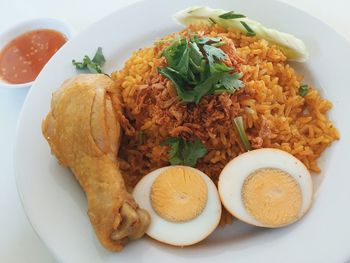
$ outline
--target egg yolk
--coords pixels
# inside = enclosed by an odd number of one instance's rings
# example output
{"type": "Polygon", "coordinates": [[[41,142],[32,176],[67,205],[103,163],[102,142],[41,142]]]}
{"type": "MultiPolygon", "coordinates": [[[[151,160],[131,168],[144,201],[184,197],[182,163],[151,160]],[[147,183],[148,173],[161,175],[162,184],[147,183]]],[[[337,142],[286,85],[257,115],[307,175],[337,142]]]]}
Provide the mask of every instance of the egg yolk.
{"type": "Polygon", "coordinates": [[[169,221],[176,222],[184,222],[192,220],[201,214],[206,205],[208,196],[208,191],[206,183],[202,177],[193,170],[185,167],[172,167],[167,169],[157,177],[152,185],[150,198],[151,198],[152,207],[160,217],[169,221]]]}
{"type": "Polygon", "coordinates": [[[272,226],[281,226],[292,222],[297,219],[298,219],[302,204],[302,194],[300,186],[294,178],[289,174],[279,169],[271,168],[263,168],[255,171],[246,178],[243,185],[241,195],[245,208],[255,219],[264,224],[272,226]]]}

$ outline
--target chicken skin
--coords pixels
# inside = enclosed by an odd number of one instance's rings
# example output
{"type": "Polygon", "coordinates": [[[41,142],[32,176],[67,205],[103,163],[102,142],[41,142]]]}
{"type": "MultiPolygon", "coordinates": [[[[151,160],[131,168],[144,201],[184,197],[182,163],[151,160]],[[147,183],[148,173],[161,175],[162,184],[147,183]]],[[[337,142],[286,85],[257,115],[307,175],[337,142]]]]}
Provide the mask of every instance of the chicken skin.
{"type": "Polygon", "coordinates": [[[88,206],[88,215],[97,236],[103,246],[110,251],[120,251],[128,240],[137,239],[143,236],[150,222],[150,215],[138,206],[126,189],[124,181],[119,169],[117,155],[122,134],[121,128],[117,118],[122,115],[122,111],[118,93],[115,87],[115,83],[108,76],[101,74],[82,74],[65,81],[60,88],[53,94],[50,111],[42,123],[42,131],[50,146],[53,153],[57,158],[62,166],[70,168],[86,194],[88,206]]]}

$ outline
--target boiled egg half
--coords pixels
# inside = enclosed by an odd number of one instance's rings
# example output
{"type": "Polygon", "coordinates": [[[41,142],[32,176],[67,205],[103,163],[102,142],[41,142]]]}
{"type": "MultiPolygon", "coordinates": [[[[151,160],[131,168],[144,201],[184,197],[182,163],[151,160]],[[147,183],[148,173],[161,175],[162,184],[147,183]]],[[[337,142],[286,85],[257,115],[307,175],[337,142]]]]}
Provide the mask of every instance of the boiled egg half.
{"type": "Polygon", "coordinates": [[[292,155],[284,151],[270,148],[264,148],[245,153],[237,157],[229,162],[222,171],[219,178],[218,187],[219,194],[223,205],[232,215],[245,222],[257,226],[273,228],[285,226],[290,224],[301,218],[308,210],[312,202],[313,192],[313,188],[311,176],[304,164],[292,155]]]}
{"type": "Polygon", "coordinates": [[[177,246],[186,246],[194,244],[204,239],[212,233],[219,223],[221,216],[221,203],[216,187],[209,177],[199,170],[185,166],[171,166],[158,169],[143,177],[135,187],[133,193],[134,199],[140,206],[148,211],[151,217],[151,223],[146,233],[151,237],[161,242],[177,246]]]}

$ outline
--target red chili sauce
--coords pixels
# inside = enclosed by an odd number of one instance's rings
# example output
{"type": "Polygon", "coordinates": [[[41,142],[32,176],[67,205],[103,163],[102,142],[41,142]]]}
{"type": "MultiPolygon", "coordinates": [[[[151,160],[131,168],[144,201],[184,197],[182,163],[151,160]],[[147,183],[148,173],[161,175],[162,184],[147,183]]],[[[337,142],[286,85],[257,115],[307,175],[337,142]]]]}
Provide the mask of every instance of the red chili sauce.
{"type": "Polygon", "coordinates": [[[40,30],[35,30],[24,33],[15,38],[6,45],[4,47],[0,52],[0,79],[12,84],[19,84],[34,81],[44,66],[48,61],[67,40],[63,34],[57,31],[48,29],[38,29],[40,30]]]}

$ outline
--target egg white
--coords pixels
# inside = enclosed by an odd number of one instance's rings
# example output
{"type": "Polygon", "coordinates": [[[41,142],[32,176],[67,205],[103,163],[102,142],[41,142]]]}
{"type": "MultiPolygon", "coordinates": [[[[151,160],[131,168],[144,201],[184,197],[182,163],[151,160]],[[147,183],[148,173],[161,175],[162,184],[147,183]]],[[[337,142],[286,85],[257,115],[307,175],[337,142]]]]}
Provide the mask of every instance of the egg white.
{"type": "Polygon", "coordinates": [[[308,210],[312,202],[313,194],[313,186],[311,176],[308,170],[303,163],[292,155],[284,151],[272,148],[264,148],[262,149],[254,150],[240,155],[232,160],[225,166],[220,175],[218,185],[218,189],[222,204],[232,215],[245,222],[257,226],[274,228],[282,226],[273,226],[264,224],[255,219],[245,208],[242,198],[242,189],[245,179],[253,172],[259,169],[266,168],[276,168],[286,172],[296,180],[300,187],[302,195],[302,205],[297,219],[292,222],[288,223],[288,225],[300,219],[308,210]]]}
{"type": "Polygon", "coordinates": [[[161,242],[176,246],[188,246],[199,242],[207,237],[215,230],[219,223],[221,216],[221,202],[215,185],[207,175],[196,169],[189,167],[185,168],[195,170],[197,174],[201,176],[207,184],[208,192],[208,196],[206,205],[201,214],[195,218],[187,222],[182,222],[180,223],[168,221],[159,216],[153,208],[151,202],[150,194],[152,185],[156,178],[164,171],[169,168],[175,166],[168,166],[156,170],[143,177],[135,187],[133,193],[135,200],[141,208],[146,209],[149,213],[151,217],[151,223],[146,233],[149,236],[161,242]]]}

